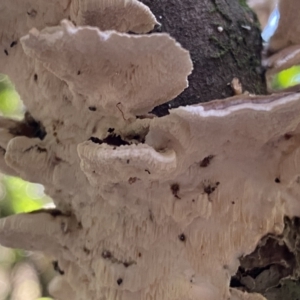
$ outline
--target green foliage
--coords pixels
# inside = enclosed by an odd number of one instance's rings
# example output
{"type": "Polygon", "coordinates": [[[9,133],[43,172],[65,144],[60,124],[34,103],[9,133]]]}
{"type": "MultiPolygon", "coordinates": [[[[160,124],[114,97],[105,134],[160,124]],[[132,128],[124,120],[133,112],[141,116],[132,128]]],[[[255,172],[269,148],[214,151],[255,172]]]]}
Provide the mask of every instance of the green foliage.
{"type": "Polygon", "coordinates": [[[3,200],[4,212],[6,212],[6,215],[25,212],[28,212],[42,208],[46,204],[50,202],[50,198],[46,197],[43,193],[43,189],[42,186],[33,184],[16,177],[5,176],[2,181],[5,189],[5,195],[3,200]]]}
{"type": "Polygon", "coordinates": [[[272,88],[277,90],[294,86],[298,84],[300,84],[300,66],[294,66],[290,68],[282,71],[274,76],[273,80],[271,84],[272,88]]]}
{"type": "Polygon", "coordinates": [[[15,90],[12,84],[9,80],[7,76],[0,74],[0,111],[2,115],[11,117],[20,116],[22,109],[22,104],[19,95],[15,90]]]}

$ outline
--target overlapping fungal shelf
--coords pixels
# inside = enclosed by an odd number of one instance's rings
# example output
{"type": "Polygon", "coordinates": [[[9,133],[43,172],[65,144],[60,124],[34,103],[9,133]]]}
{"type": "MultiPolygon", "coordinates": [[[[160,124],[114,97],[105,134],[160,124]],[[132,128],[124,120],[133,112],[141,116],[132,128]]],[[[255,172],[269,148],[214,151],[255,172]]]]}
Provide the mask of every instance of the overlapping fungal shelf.
{"type": "Polygon", "coordinates": [[[300,215],[299,194],[300,95],[291,93],[267,96],[250,96],[242,95],[201,105],[183,107],[169,111],[170,115],[160,118],[147,114],[154,106],[171,100],[187,87],[192,65],[188,52],[166,34],[132,35],[123,32],[135,31],[140,34],[150,30],[158,23],[150,11],[138,1],[118,1],[123,4],[118,8],[117,1],[66,1],[49,4],[45,1],[1,1],[0,10],[11,17],[0,19],[1,47],[6,49],[13,40],[19,41],[8,54],[0,53],[0,72],[10,75],[34,121],[20,122],[2,119],[0,136],[1,156],[0,162],[2,170],[8,170],[27,180],[44,184],[47,192],[54,200],[57,210],[17,215],[0,220],[0,243],[6,246],[43,251],[56,257],[62,273],[51,283],[50,290],[57,299],[166,300],[265,299],[261,295],[244,293],[236,289],[229,289],[230,279],[237,271],[240,257],[253,251],[261,238],[269,233],[280,234],[284,226],[283,217],[300,215]],[[111,24],[111,13],[116,15],[117,25],[111,24]],[[135,9],[137,14],[132,20],[129,12],[135,9]],[[16,18],[20,27],[13,32],[16,18]],[[43,16],[51,15],[51,25],[43,16]],[[96,20],[98,12],[102,17],[100,23],[96,20]],[[139,19],[138,13],[148,16],[139,19]]]}

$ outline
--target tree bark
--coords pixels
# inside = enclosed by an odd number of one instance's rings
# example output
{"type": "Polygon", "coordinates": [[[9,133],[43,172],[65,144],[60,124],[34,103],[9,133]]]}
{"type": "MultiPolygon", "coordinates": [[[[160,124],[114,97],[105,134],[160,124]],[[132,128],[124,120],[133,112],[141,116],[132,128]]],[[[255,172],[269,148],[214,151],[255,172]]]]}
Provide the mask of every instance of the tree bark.
{"type": "Polygon", "coordinates": [[[237,77],[246,91],[257,94],[266,94],[266,86],[261,64],[262,39],[260,33],[260,26],[256,16],[249,8],[243,0],[171,0],[165,1],[141,0],[149,7],[161,24],[161,27],[156,29],[157,32],[167,32],[179,42],[185,48],[189,50],[194,64],[194,70],[189,79],[189,87],[180,95],[176,99],[155,108],[153,112],[159,116],[167,114],[170,108],[210,101],[216,99],[222,99],[234,95],[230,84],[233,78],[237,77]]]}

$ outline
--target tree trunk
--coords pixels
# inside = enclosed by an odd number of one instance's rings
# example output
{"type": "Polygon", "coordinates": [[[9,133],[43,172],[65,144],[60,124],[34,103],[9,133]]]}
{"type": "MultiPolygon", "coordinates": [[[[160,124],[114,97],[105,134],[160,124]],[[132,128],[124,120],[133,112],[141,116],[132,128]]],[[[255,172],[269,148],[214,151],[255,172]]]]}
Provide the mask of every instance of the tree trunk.
{"type": "Polygon", "coordinates": [[[234,95],[230,84],[233,78],[239,78],[244,90],[254,94],[266,94],[266,88],[264,75],[261,66],[262,41],[260,27],[255,14],[250,10],[245,1],[237,0],[170,0],[166,1],[152,0],[141,0],[149,7],[161,24],[160,28],[156,29],[157,32],[167,32],[179,42],[184,48],[189,49],[194,66],[194,71],[189,77],[189,87],[175,99],[154,109],[155,113],[160,116],[167,114],[168,109],[188,105],[210,101],[216,99],[222,99],[234,95]]]}

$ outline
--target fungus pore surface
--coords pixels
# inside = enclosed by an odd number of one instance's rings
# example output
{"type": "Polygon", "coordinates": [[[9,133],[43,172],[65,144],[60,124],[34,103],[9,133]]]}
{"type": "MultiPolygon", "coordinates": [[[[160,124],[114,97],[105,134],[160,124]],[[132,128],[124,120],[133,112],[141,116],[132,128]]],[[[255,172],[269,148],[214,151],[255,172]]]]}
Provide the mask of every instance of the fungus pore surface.
{"type": "Polygon", "coordinates": [[[187,87],[192,65],[189,53],[167,34],[131,35],[129,31],[140,33],[148,32],[157,23],[148,8],[136,1],[22,1],[0,1],[0,47],[0,72],[10,76],[30,113],[22,122],[3,118],[0,121],[0,166],[3,171],[44,185],[47,194],[53,198],[57,210],[44,210],[29,214],[20,214],[0,220],[0,243],[6,246],[34,250],[40,250],[55,256],[61,273],[51,284],[50,291],[57,299],[138,300],[220,300],[264,300],[263,296],[229,287],[231,278],[236,273],[240,263],[239,258],[253,252],[261,239],[268,234],[280,235],[284,228],[284,215],[292,218],[300,215],[299,195],[300,189],[300,94],[294,93],[260,96],[241,95],[200,105],[181,107],[170,111],[170,115],[160,118],[147,114],[155,106],[173,99],[187,87]],[[124,15],[117,25],[111,23],[111,16],[116,11],[124,15]],[[19,41],[12,49],[8,46],[14,41],[19,41]],[[129,5],[133,16],[127,14],[129,5]]]}

